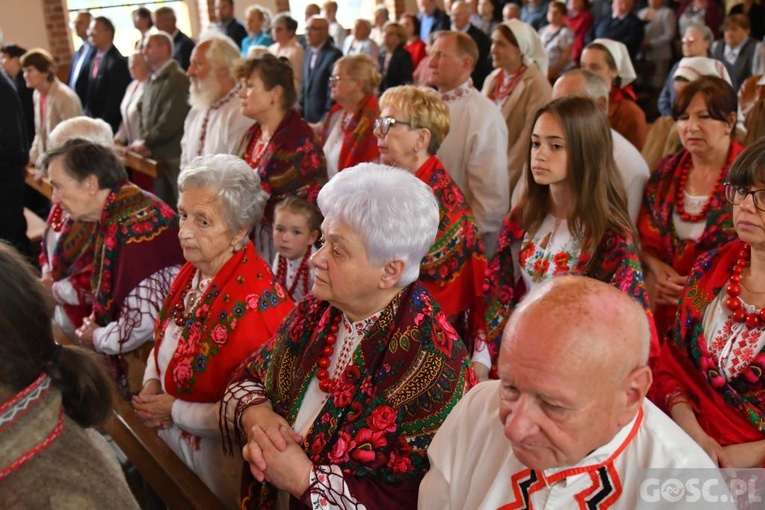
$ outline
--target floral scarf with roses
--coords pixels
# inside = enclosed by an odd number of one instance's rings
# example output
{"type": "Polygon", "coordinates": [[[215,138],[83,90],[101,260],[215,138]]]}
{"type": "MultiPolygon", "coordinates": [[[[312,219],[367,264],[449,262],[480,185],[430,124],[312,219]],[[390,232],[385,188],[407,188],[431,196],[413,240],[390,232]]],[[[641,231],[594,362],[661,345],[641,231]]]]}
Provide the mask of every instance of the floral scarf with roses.
{"type": "MultiPolygon", "coordinates": [[[[495,370],[503,330],[510,315],[526,291],[522,278],[516,278],[515,266],[519,263],[513,259],[512,247],[522,244],[526,231],[521,223],[521,211],[520,206],[513,209],[505,219],[498,235],[498,247],[494,258],[489,262],[484,283],[486,322],[488,329],[487,341],[495,370]]],[[[557,261],[570,269],[566,274],[582,275],[611,284],[636,300],[644,307],[649,317],[653,334],[653,322],[648,303],[638,251],[635,243],[629,234],[616,232],[609,229],[601,240],[594,254],[580,253],[577,262],[571,267],[566,259],[557,261]]],[[[655,334],[652,349],[656,352],[657,348],[655,334]]]]}
{"type": "Polygon", "coordinates": [[[355,166],[360,163],[377,161],[380,156],[376,138],[373,133],[374,121],[381,114],[377,98],[374,94],[362,99],[360,109],[345,122],[345,114],[340,104],[336,103],[325,117],[321,134],[322,146],[330,134],[330,124],[333,115],[340,111],[340,118],[336,121],[342,123],[342,144],[338,164],[338,171],[355,166]]]}
{"type": "Polygon", "coordinates": [[[249,164],[259,173],[262,188],[270,194],[262,220],[264,224],[272,225],[275,205],[288,195],[300,196],[315,204],[319,191],[328,178],[323,150],[315,141],[313,130],[295,109],[289,109],[257,161],[248,161],[245,155],[254,153],[253,148],[261,138],[262,130],[260,124],[256,123],[245,133],[235,153],[249,164]]]}
{"type": "Polygon", "coordinates": [[[436,300],[445,314],[451,319],[464,315],[466,330],[462,336],[471,353],[476,340],[485,338],[486,330],[483,313],[483,278],[487,263],[481,238],[471,210],[462,192],[445,170],[440,160],[432,155],[417,171],[415,175],[431,187],[438,201],[440,220],[435,241],[420,264],[420,281],[436,300]]]}
{"type": "MultiPolygon", "coordinates": [[[[646,185],[643,202],[637,224],[642,249],[675,269],[681,275],[687,275],[697,257],[706,252],[719,247],[735,238],[733,227],[731,206],[726,201],[723,188],[716,189],[712,195],[703,233],[697,240],[689,239],[679,239],[674,226],[673,218],[677,193],[683,168],[691,164],[691,157],[686,149],[663,159],[652,173],[646,185]]],[[[656,308],[656,320],[659,333],[663,336],[673,328],[677,307],[659,304],[656,308]]],[[[724,181],[727,177],[729,167],[744,147],[736,141],[732,140],[726,162],[721,170],[724,181]]]]}
{"type": "MultiPolygon", "coordinates": [[[[436,432],[453,407],[475,382],[466,348],[429,293],[416,282],[402,290],[380,314],[378,320],[369,328],[307,434],[304,443],[305,452],[317,468],[338,467],[353,498],[368,509],[416,508],[419,483],[429,467],[426,450],[436,432]]],[[[306,391],[316,372],[329,327],[342,312],[309,294],[285,320],[277,336],[249,361],[234,382],[250,381],[264,385],[266,393],[274,409],[290,423],[294,423],[306,391]]],[[[255,482],[248,469],[243,469],[247,483],[243,509],[273,509],[278,492],[272,485],[255,482]]]]}
{"type": "Polygon", "coordinates": [[[95,233],[93,274],[91,284],[93,295],[93,312],[99,325],[103,326],[117,319],[124,297],[142,281],[163,268],[182,264],[184,260],[178,239],[178,225],[176,213],[158,198],[127,181],[122,181],[115,186],[107,197],[99,224],[95,233]]]}
{"type": "Polygon", "coordinates": [[[662,348],[652,390],[654,401],[668,411],[674,399],[684,400],[691,405],[703,430],[722,446],[758,441],[765,438],[765,348],[759,351],[744,370],[727,380],[721,373],[716,355],[710,351],[704,329],[703,320],[706,309],[729,282],[733,268],[745,244],[737,239],[720,248],[703,254],[691,268],[680,304],[672,335],[668,337],[662,348]]]}
{"type": "MultiPolygon", "coordinates": [[[[268,266],[256,252],[251,240],[243,249],[235,252],[213,279],[181,329],[177,347],[163,375],[166,391],[175,397],[191,402],[211,403],[221,399],[233,370],[244,360],[271,338],[294,305],[285,291],[275,280],[268,266]]],[[[154,362],[159,373],[158,353],[168,325],[174,321],[173,309],[182,299],[197,270],[191,263],[186,263],[179,272],[161,309],[155,333],[154,362]]]]}

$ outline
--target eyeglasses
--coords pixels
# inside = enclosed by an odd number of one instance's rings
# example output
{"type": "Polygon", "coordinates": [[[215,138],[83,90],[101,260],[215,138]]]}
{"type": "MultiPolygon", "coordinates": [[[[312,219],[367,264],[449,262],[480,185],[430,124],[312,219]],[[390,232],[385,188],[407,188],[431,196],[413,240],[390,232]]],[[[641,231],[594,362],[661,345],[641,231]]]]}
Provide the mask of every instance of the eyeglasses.
{"type": "Polygon", "coordinates": [[[336,76],[331,76],[329,79],[329,85],[332,86],[338,83],[339,81],[349,79],[346,77],[342,77],[338,75],[334,75],[336,76]]]}
{"type": "Polygon", "coordinates": [[[374,129],[379,130],[382,136],[386,136],[389,132],[392,126],[400,124],[401,125],[411,126],[411,123],[395,119],[391,117],[378,117],[374,122],[374,129]]]}
{"type": "Polygon", "coordinates": [[[682,43],[691,43],[695,42],[695,38],[690,36],[686,36],[688,37],[683,37],[681,40],[682,43]]]}
{"type": "Polygon", "coordinates": [[[725,183],[725,197],[728,202],[734,205],[738,205],[742,204],[748,195],[752,196],[754,207],[761,211],[765,211],[765,189],[750,190],[743,186],[736,185],[731,183],[725,183]]]}

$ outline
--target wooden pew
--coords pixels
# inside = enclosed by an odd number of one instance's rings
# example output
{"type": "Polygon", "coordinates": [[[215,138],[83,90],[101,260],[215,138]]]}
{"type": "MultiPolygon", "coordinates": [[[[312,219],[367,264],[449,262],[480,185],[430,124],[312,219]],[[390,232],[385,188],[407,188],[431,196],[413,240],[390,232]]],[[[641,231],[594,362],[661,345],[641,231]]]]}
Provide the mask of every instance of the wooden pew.
{"type": "Polygon", "coordinates": [[[26,166],[25,182],[26,184],[37,191],[41,194],[51,200],[52,194],[52,188],[47,178],[44,178],[39,181],[35,180],[35,175],[36,171],[33,166],[26,166]]]}
{"type": "MultiPolygon", "coordinates": [[[[114,384],[113,386],[114,413],[102,427],[125,454],[144,479],[171,510],[224,510],[225,507],[193,471],[189,469],[159,437],[156,431],[144,425],[129,402],[122,399],[114,384]]],[[[56,342],[67,345],[73,345],[73,341],[66,336],[60,329],[54,327],[56,342]]]]}
{"type": "Polygon", "coordinates": [[[126,168],[133,170],[134,172],[138,172],[154,179],[159,177],[162,175],[163,169],[162,163],[156,160],[150,158],[146,158],[135,152],[129,151],[125,151],[120,154],[122,161],[126,168]]]}

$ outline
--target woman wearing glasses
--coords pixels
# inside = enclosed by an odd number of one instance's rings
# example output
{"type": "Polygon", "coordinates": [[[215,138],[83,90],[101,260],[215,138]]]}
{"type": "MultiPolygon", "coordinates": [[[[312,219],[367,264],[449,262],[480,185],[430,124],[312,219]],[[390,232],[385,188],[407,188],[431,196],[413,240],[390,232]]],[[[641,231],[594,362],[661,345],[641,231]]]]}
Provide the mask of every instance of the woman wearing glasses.
{"type": "Polygon", "coordinates": [[[259,174],[263,189],[270,195],[261,223],[255,226],[253,237],[257,251],[265,260],[272,261],[276,254],[272,239],[272,226],[275,205],[286,196],[293,195],[315,202],[319,190],[327,178],[325,158],[321,148],[315,141],[312,129],[293,107],[297,98],[293,78],[293,70],[287,59],[266,55],[239,61],[234,70],[234,75],[244,83],[239,94],[242,114],[256,121],[240,142],[236,154],[243,159],[259,174]]]}
{"type": "Polygon", "coordinates": [[[674,332],[663,347],[654,382],[657,401],[667,412],[722,468],[761,468],[765,460],[765,436],[762,425],[765,421],[765,397],[762,390],[765,378],[765,140],[761,139],[742,152],[732,167],[725,188],[725,197],[732,205],[732,220],[737,239],[700,257],[692,267],[684,291],[674,332]]]}
{"type": "MultiPolygon", "coordinates": [[[[435,90],[410,86],[391,88],[380,97],[381,115],[374,125],[382,162],[408,171],[431,187],[439,203],[439,226],[436,238],[420,265],[420,281],[436,300],[452,323],[456,325],[470,352],[478,339],[485,339],[482,306],[482,283],[486,264],[482,242],[472,212],[459,188],[451,178],[435,154],[449,131],[450,116],[447,106],[435,90]]],[[[488,374],[488,352],[486,358],[484,372],[488,374]]],[[[473,365],[479,373],[482,366],[473,365]]]]}
{"type": "Polygon", "coordinates": [[[323,124],[321,138],[327,163],[327,172],[329,179],[340,171],[364,162],[376,161],[379,157],[376,140],[373,131],[373,125],[380,112],[378,101],[375,94],[381,79],[376,62],[367,55],[358,54],[343,57],[336,62],[330,79],[331,97],[335,102],[323,124]]]}
{"type": "Polygon", "coordinates": [[[662,160],[647,183],[644,201],[638,220],[638,228],[643,249],[642,259],[647,271],[647,285],[654,304],[657,329],[661,338],[674,324],[675,312],[688,273],[694,261],[700,254],[721,246],[734,238],[730,209],[726,204],[723,186],[730,166],[742,149],[733,134],[737,118],[737,104],[735,91],[724,79],[711,76],[705,76],[687,85],[678,93],[673,109],[673,114],[683,147],[681,151],[662,160]]]}

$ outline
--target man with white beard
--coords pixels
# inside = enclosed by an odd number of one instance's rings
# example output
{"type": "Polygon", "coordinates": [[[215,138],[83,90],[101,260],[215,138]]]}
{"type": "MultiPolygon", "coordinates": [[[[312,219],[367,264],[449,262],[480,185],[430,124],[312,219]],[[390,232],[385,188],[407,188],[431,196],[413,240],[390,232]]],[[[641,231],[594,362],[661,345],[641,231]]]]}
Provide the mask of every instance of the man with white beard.
{"type": "Polygon", "coordinates": [[[219,154],[232,154],[248,128],[252,125],[253,121],[241,114],[240,103],[237,97],[241,85],[236,82],[231,73],[234,62],[240,57],[240,52],[229,38],[217,32],[211,32],[204,35],[193,50],[187,75],[190,79],[189,102],[192,108],[185,119],[182,143],[181,168],[185,168],[187,164],[197,156],[219,154]]]}

